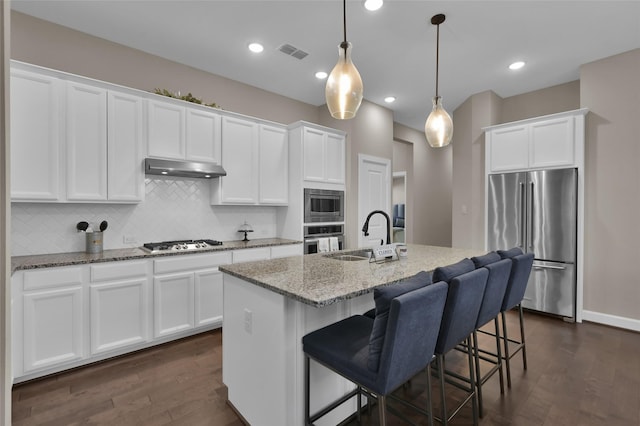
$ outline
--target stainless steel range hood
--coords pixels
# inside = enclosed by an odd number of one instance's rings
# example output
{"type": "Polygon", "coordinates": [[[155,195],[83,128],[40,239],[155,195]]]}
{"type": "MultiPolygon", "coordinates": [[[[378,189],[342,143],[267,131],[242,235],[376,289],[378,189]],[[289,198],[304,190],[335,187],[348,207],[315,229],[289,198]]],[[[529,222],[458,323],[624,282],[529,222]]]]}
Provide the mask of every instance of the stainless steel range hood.
{"type": "Polygon", "coordinates": [[[211,179],[227,175],[226,171],[221,166],[216,164],[177,160],[170,160],[147,158],[145,160],[145,174],[168,176],[211,179]]]}

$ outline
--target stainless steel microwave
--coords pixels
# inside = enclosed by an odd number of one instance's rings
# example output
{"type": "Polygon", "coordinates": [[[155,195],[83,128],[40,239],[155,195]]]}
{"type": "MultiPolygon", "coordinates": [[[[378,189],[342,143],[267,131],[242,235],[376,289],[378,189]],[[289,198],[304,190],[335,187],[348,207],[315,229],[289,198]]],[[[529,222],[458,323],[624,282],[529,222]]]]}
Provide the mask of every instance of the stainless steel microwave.
{"type": "Polygon", "coordinates": [[[328,190],[322,189],[304,188],[304,223],[333,222],[344,222],[344,191],[328,190]]]}

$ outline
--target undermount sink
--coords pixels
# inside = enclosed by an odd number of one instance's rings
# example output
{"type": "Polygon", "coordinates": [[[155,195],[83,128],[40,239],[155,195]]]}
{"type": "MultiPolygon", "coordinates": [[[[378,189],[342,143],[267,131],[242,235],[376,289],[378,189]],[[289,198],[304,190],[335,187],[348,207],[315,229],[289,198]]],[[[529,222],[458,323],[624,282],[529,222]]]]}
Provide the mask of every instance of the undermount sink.
{"type": "Polygon", "coordinates": [[[372,254],[372,250],[366,249],[362,249],[360,250],[356,250],[352,251],[329,254],[324,255],[324,257],[342,261],[352,261],[369,260],[372,254]]]}

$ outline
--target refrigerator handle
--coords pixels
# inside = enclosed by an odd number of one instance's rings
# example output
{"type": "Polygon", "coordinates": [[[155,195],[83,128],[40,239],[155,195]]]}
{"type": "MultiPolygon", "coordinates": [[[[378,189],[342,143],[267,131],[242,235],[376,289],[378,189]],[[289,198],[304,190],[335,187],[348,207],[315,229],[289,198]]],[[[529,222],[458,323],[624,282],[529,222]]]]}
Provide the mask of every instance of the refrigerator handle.
{"type": "Polygon", "coordinates": [[[526,222],[525,218],[526,210],[526,205],[525,201],[526,193],[525,183],[520,181],[520,226],[518,236],[518,241],[516,242],[516,246],[521,247],[526,252],[525,241],[525,226],[526,222]]]}
{"type": "Polygon", "coordinates": [[[527,229],[526,240],[528,244],[528,249],[533,249],[533,216],[534,202],[533,204],[534,196],[534,183],[530,181],[530,191],[528,200],[527,217],[527,229]]]}
{"type": "Polygon", "coordinates": [[[533,267],[535,269],[547,269],[562,270],[566,270],[567,268],[563,266],[559,266],[545,265],[534,264],[533,267]]]}

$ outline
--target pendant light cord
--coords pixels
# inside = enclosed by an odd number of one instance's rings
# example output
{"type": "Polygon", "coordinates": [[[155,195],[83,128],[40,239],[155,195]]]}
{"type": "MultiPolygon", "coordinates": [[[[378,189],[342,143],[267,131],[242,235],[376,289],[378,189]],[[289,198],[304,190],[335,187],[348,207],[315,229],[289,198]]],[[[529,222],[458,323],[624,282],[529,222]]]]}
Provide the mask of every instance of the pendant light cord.
{"type": "Polygon", "coordinates": [[[437,26],[437,38],[436,59],[436,98],[438,98],[438,92],[439,72],[439,23],[437,26]]]}
{"type": "Polygon", "coordinates": [[[345,63],[347,59],[347,50],[348,48],[347,35],[346,8],[346,0],[343,0],[343,29],[344,39],[340,46],[345,52],[345,63]]]}

